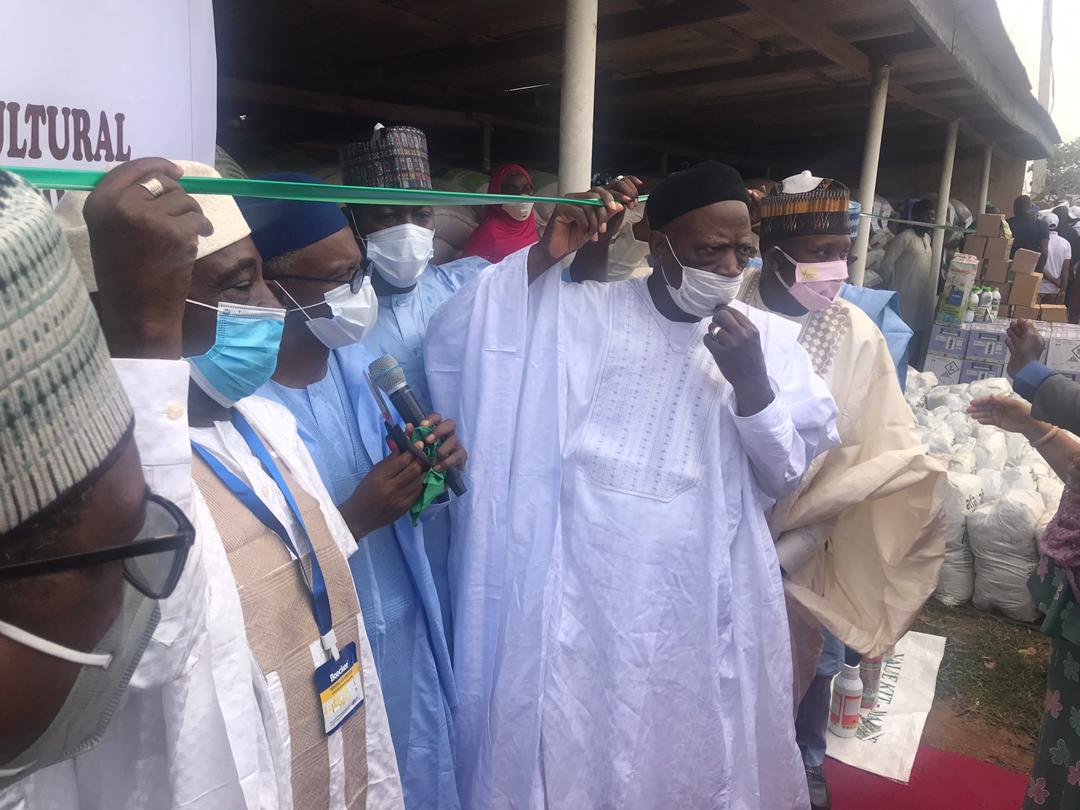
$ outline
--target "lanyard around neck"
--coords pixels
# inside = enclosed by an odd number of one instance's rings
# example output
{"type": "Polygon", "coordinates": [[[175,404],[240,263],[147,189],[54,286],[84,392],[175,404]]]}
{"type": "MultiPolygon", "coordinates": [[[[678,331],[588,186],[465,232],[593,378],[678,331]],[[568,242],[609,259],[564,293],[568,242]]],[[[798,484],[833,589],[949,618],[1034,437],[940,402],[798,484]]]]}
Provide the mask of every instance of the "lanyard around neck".
{"type": "Polygon", "coordinates": [[[301,556],[289,533],[281,522],[258,496],[250,485],[229,470],[206,448],[194,442],[193,448],[222,482],[262,523],[279,537],[296,560],[312,598],[312,609],[324,649],[336,660],[339,656],[326,584],[316,552],[299,507],[274,460],[261,439],[240,413],[234,409],[231,418],[232,423],[265,471],[274,481],[287,503],[300,529],[308,539],[310,548],[311,577],[309,583],[301,561],[301,556]]]}

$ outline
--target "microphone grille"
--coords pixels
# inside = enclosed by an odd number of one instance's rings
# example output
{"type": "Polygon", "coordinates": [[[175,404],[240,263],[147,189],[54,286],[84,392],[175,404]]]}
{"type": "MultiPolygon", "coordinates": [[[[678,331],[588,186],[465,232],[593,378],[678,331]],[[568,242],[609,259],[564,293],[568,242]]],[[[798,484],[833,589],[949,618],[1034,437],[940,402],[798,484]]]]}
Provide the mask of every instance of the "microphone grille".
{"type": "Polygon", "coordinates": [[[369,363],[369,372],[373,381],[380,389],[389,394],[397,390],[406,384],[405,375],[398,362],[393,356],[386,354],[369,363]]]}

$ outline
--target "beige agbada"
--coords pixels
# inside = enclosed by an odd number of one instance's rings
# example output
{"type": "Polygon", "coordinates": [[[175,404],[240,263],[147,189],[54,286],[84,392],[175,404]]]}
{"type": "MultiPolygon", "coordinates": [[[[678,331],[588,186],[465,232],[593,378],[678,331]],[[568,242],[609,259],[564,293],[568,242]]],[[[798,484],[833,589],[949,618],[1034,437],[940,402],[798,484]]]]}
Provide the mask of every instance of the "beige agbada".
{"type": "MultiPolygon", "coordinates": [[[[842,444],[814,461],[795,494],[775,504],[768,522],[779,544],[790,531],[818,538],[816,549],[802,566],[786,572],[785,587],[793,620],[802,617],[805,628],[821,623],[851,648],[869,657],[886,653],[904,634],[935,587],[944,555],[944,538],[940,524],[946,470],[928,455],[914,433],[914,420],[902,394],[886,341],[874,323],[856,306],[840,298],[828,310],[809,314],[800,337],[818,375],[825,380],[839,408],[838,429],[842,444]]],[[[793,652],[804,690],[812,677],[820,644],[807,644],[793,622],[793,652]]],[[[759,271],[751,272],[739,297],[755,306],[766,309],[758,293],[759,271]]]]}
{"type": "MultiPolygon", "coordinates": [[[[292,766],[291,779],[295,810],[333,807],[331,793],[344,797],[344,807],[358,810],[367,806],[366,706],[362,706],[334,732],[334,746],[324,731],[323,715],[314,684],[315,665],[310,649],[320,636],[311,608],[311,597],[301,578],[299,568],[280,538],[253,515],[199,457],[193,457],[193,478],[215,518],[239,592],[248,639],[260,668],[283,700],[292,766]],[[330,763],[332,756],[343,761],[344,784],[332,786],[330,763]]],[[[358,642],[360,608],[348,564],[331,537],[318,502],[299,485],[287,469],[281,472],[299,507],[325,577],[334,623],[334,631],[340,647],[358,642]]],[[[310,558],[305,554],[302,562],[310,577],[310,558]]]]}

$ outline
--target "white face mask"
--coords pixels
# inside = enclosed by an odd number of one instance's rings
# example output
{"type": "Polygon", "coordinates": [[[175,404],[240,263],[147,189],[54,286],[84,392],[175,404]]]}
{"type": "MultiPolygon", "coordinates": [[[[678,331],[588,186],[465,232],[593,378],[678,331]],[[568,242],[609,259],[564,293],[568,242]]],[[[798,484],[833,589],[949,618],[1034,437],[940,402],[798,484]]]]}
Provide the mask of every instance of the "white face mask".
{"type": "Polygon", "coordinates": [[[717,307],[731,303],[737,296],[743,282],[742,274],[731,277],[705,271],[683,265],[675,253],[666,234],[665,239],[674,259],[682,269],[682,285],[678,288],[672,287],[661,264],[661,268],[669,294],[677,307],[688,315],[703,318],[711,316],[717,307]]]}
{"type": "Polygon", "coordinates": [[[502,205],[502,209],[510,216],[517,221],[525,221],[529,217],[533,210],[533,203],[529,202],[516,202],[514,203],[506,203],[502,205]]]}
{"type": "Polygon", "coordinates": [[[357,343],[364,339],[376,322],[378,311],[378,300],[371,283],[370,277],[364,277],[360,290],[353,294],[349,284],[341,285],[324,294],[323,301],[301,307],[283,286],[274,282],[295,305],[295,310],[302,311],[307,319],[307,326],[319,341],[332,350],[357,343]],[[331,309],[331,317],[312,317],[306,313],[308,309],[325,304],[331,309]]]}
{"type": "Polygon", "coordinates": [[[418,280],[434,254],[434,231],[409,223],[388,228],[369,234],[366,240],[367,254],[384,279],[392,285],[404,289],[412,286],[418,280]]]}
{"type": "Polygon", "coordinates": [[[0,621],[0,635],[46,655],[80,665],[81,670],[60,709],[42,734],[16,757],[0,765],[0,791],[33,772],[91,750],[102,738],[142,655],[149,643],[160,617],[158,603],[124,583],[123,609],[90,654],[69,648],[0,621]]]}

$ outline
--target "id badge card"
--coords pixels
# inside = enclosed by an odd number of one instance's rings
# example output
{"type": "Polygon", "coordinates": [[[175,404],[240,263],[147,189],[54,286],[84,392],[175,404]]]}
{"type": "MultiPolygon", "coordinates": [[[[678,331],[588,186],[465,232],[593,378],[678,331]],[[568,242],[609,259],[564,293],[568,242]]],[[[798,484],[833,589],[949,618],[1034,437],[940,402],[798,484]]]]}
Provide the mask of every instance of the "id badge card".
{"type": "Polygon", "coordinates": [[[315,669],[316,690],[319,696],[323,714],[325,731],[327,735],[332,733],[364,703],[364,695],[360,667],[358,661],[355,641],[340,649],[341,657],[335,660],[329,660],[315,669]]]}

